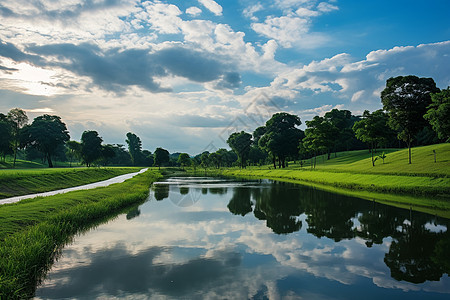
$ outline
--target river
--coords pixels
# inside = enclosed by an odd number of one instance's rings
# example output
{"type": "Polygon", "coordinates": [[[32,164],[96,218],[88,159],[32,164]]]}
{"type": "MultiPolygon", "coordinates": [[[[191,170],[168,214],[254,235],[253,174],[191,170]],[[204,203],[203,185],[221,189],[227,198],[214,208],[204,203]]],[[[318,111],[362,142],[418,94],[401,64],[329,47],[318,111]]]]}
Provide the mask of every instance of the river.
{"type": "Polygon", "coordinates": [[[369,201],[336,194],[301,185],[263,180],[243,181],[226,179],[178,177],[165,180],[154,184],[147,202],[130,210],[111,221],[75,238],[73,243],[64,248],[60,257],[36,292],[36,299],[86,299],[105,298],[156,299],[398,299],[448,299],[450,295],[450,281],[448,275],[450,267],[450,247],[449,220],[423,213],[396,208],[369,201]]]}

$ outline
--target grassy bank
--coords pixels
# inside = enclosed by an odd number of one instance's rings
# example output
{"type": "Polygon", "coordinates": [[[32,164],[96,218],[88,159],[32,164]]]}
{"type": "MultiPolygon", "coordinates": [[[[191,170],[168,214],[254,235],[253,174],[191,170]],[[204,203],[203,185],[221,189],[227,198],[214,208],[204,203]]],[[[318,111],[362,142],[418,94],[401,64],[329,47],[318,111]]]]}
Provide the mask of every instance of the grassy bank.
{"type": "MultiPolygon", "coordinates": [[[[241,170],[236,168],[207,170],[208,175],[216,175],[271,179],[313,185],[336,192],[349,194],[359,197],[405,208],[410,208],[450,218],[450,143],[442,144],[412,148],[413,163],[408,165],[408,149],[394,149],[384,150],[386,157],[384,162],[379,158],[373,167],[371,161],[371,155],[367,150],[361,151],[339,152],[335,158],[332,154],[330,161],[324,155],[317,158],[316,169],[310,169],[310,160],[299,163],[290,163],[287,169],[273,169],[273,166],[250,167],[241,170]],[[434,153],[436,153],[436,162],[434,162],[434,153]]],[[[205,175],[205,170],[197,170],[197,174],[205,175]]],[[[384,151],[380,149],[379,154],[384,151]]]]}
{"type": "Polygon", "coordinates": [[[122,183],[86,191],[79,191],[42,198],[37,198],[0,206],[0,299],[19,298],[27,298],[33,295],[36,285],[45,274],[53,260],[57,257],[62,247],[71,240],[74,235],[92,227],[143,201],[148,197],[150,184],[162,176],[156,171],[148,171],[122,183]]]}
{"type": "Polygon", "coordinates": [[[225,170],[221,173],[226,176],[251,176],[261,178],[284,179],[315,183],[353,190],[363,190],[375,192],[403,194],[437,196],[441,196],[450,195],[450,177],[405,176],[397,175],[366,174],[347,172],[338,172],[314,171],[302,170],[278,169],[276,170],[225,170]]]}
{"type": "Polygon", "coordinates": [[[139,171],[141,168],[128,168],[124,167],[116,168],[75,168],[33,169],[20,170],[16,169],[8,170],[0,170],[0,199],[17,196],[44,192],[82,185],[104,180],[117,176],[125,174],[139,171]]]}

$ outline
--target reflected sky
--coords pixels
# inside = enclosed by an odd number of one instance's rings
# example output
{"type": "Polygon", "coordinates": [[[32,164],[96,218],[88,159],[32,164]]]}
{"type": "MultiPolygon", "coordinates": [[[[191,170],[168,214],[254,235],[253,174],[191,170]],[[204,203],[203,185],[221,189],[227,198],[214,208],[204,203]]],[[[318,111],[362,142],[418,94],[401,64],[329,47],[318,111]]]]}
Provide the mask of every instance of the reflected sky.
{"type": "MultiPolygon", "coordinates": [[[[437,280],[425,280],[421,284],[413,281],[433,277],[428,274],[414,276],[412,281],[402,272],[396,280],[390,270],[412,272],[410,265],[415,253],[405,253],[403,245],[416,237],[437,245],[430,256],[435,260],[440,258],[438,249],[448,249],[447,221],[415,212],[411,219],[410,212],[391,208],[359,199],[348,199],[311,188],[265,181],[225,182],[203,178],[199,180],[177,178],[154,186],[147,202],[112,221],[76,238],[74,244],[67,246],[36,294],[37,298],[48,299],[76,298],[85,299],[117,297],[139,299],[159,298],[262,299],[344,299],[360,297],[362,292],[369,299],[407,297],[411,299],[446,299],[450,293],[450,281],[447,274],[440,274],[437,280]],[[376,221],[381,219],[383,224],[393,223],[376,232],[372,228],[380,228],[376,221]],[[397,267],[388,267],[392,260],[397,267]]],[[[430,264],[430,259],[422,263],[430,264]]]]}

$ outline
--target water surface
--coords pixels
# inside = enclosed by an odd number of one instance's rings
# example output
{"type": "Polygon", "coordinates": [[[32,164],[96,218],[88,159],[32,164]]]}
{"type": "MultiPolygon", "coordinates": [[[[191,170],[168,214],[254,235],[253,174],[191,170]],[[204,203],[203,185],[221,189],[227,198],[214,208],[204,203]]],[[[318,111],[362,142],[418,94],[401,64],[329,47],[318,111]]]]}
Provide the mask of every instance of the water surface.
{"type": "Polygon", "coordinates": [[[197,299],[201,298],[220,299],[378,299],[448,299],[450,295],[450,281],[448,275],[450,267],[448,220],[422,213],[395,208],[372,202],[331,193],[300,185],[268,181],[235,181],[216,178],[171,178],[163,182],[156,183],[147,202],[110,222],[76,238],[74,243],[64,249],[62,255],[36,293],[37,298],[54,299],[73,298],[77,299],[114,298],[147,299],[197,299]]]}

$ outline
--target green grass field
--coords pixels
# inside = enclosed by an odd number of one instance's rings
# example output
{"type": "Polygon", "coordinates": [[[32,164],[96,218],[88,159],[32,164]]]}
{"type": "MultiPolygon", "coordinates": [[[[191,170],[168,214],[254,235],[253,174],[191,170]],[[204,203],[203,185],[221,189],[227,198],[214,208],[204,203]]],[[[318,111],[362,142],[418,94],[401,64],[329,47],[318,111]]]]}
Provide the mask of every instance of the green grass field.
{"type": "Polygon", "coordinates": [[[450,218],[450,143],[412,148],[412,165],[408,164],[408,149],[389,149],[381,150],[377,153],[386,152],[385,164],[380,158],[373,167],[371,161],[371,155],[367,150],[344,152],[337,153],[337,158],[333,153],[329,161],[326,156],[318,157],[316,168],[311,170],[310,160],[304,162],[302,168],[299,162],[290,162],[288,167],[284,169],[274,169],[273,166],[251,167],[242,170],[235,168],[211,171],[217,174],[228,176],[253,177],[295,182],[306,184],[318,185],[322,188],[331,189],[337,192],[351,194],[355,196],[405,208],[412,207],[417,210],[431,213],[450,218]],[[436,162],[435,164],[433,149],[436,153],[436,162]]]}
{"type": "Polygon", "coordinates": [[[99,224],[120,213],[130,209],[135,205],[141,203],[148,197],[150,184],[163,176],[159,172],[150,170],[122,183],[96,189],[72,192],[53,196],[24,200],[17,203],[0,205],[0,299],[19,299],[32,297],[37,284],[45,273],[64,245],[70,241],[74,235],[99,224]]]}
{"type": "MultiPolygon", "coordinates": [[[[385,151],[386,157],[383,164],[383,159],[378,158],[373,168],[371,161],[371,154],[366,150],[343,152],[338,153],[336,159],[332,153],[330,161],[326,159],[326,154],[317,158],[316,170],[322,171],[345,172],[400,175],[422,175],[435,177],[444,176],[450,176],[450,143],[433,145],[412,148],[412,164],[408,164],[408,149],[378,149],[376,155],[379,155],[385,151]],[[434,163],[434,156],[433,149],[436,153],[436,163],[434,163]]],[[[289,165],[289,169],[301,169],[298,163],[289,165]]],[[[310,160],[306,160],[304,168],[310,167],[310,160]]]]}
{"type": "Polygon", "coordinates": [[[116,176],[139,171],[140,168],[130,167],[132,168],[120,167],[114,168],[73,168],[17,169],[0,170],[0,199],[16,196],[31,194],[50,191],[60,189],[91,183],[108,179],[116,176]]]}

